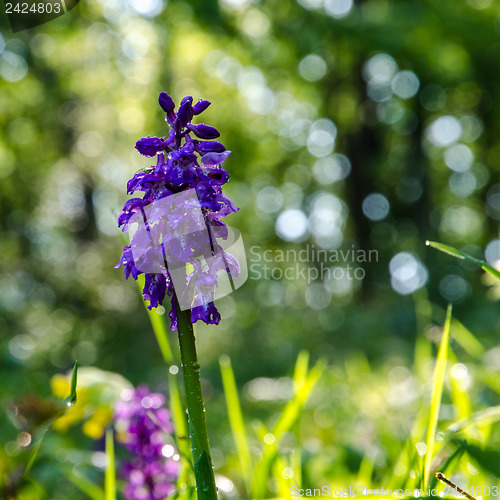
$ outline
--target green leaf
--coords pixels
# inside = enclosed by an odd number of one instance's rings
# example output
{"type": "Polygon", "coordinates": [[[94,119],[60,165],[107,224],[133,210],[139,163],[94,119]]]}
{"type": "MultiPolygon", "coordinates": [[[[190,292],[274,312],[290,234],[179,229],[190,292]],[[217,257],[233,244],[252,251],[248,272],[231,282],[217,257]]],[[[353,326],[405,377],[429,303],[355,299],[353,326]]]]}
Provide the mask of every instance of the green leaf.
{"type": "Polygon", "coordinates": [[[277,438],[290,429],[306,402],[314,387],[323,373],[327,365],[326,360],[321,358],[311,370],[300,386],[296,387],[296,395],[285,407],[284,411],[272,430],[272,432],[277,438]]]}
{"type": "Polygon", "coordinates": [[[70,392],[69,396],[63,401],[63,405],[64,405],[69,408],[70,407],[74,406],[77,400],[77,396],[76,392],[77,386],[77,379],[78,361],[75,361],[72,372],[70,392]]]}
{"type": "Polygon", "coordinates": [[[309,353],[303,349],[299,353],[295,364],[293,378],[294,386],[294,390],[297,391],[304,383],[307,377],[308,370],[309,366],[309,353]]]}
{"type": "Polygon", "coordinates": [[[455,433],[463,430],[467,428],[472,426],[477,428],[491,424],[500,421],[500,406],[493,406],[475,413],[469,417],[458,421],[452,424],[446,429],[447,433],[455,433]]]}
{"type": "Polygon", "coordinates": [[[302,410],[313,389],[326,368],[327,364],[326,359],[320,359],[316,364],[309,372],[304,373],[304,363],[309,360],[307,356],[301,353],[298,358],[294,374],[294,383],[295,395],[286,405],[280,417],[270,432],[274,437],[273,441],[267,445],[257,466],[255,469],[252,488],[252,498],[265,498],[266,494],[268,481],[273,464],[278,455],[278,445],[283,435],[291,430],[299,417],[302,410]]]}
{"type": "Polygon", "coordinates": [[[453,330],[454,334],[453,335],[454,341],[458,344],[471,356],[477,359],[481,359],[485,351],[484,347],[470,331],[460,322],[455,318],[453,318],[452,323],[453,330]]]}
{"type": "MultiPolygon", "coordinates": [[[[471,403],[467,389],[463,386],[463,381],[451,376],[449,378],[449,383],[451,390],[451,400],[459,419],[468,418],[471,414],[472,403],[471,403]]],[[[458,362],[453,352],[450,348],[449,357],[450,363],[454,365],[458,362]]]]}
{"type": "Polygon", "coordinates": [[[475,445],[467,444],[465,447],[468,454],[477,461],[478,464],[484,469],[490,472],[496,476],[496,477],[500,477],[500,451],[495,450],[491,449],[483,449],[475,445]]]}
{"type": "MultiPolygon", "coordinates": [[[[457,468],[460,461],[466,449],[467,441],[463,440],[458,448],[440,465],[438,469],[441,473],[445,475],[449,474],[453,474],[457,468]]],[[[438,480],[434,475],[430,487],[432,489],[436,487],[438,483],[438,480]]]]}
{"type": "Polygon", "coordinates": [[[467,261],[473,263],[496,278],[500,280],[500,271],[496,269],[485,261],[478,259],[455,248],[447,245],[432,241],[426,241],[426,245],[439,250],[442,252],[455,257],[459,259],[467,261]]]}
{"type": "Polygon", "coordinates": [[[114,443],[113,429],[107,429],[105,439],[106,466],[105,477],[105,500],[116,500],[116,479],[115,466],[114,443]]]}
{"type": "Polygon", "coordinates": [[[80,473],[75,472],[79,469],[75,468],[72,470],[68,470],[64,472],[65,477],[72,483],[80,489],[86,496],[92,500],[105,500],[105,494],[104,490],[94,483],[84,475],[80,473]]]}
{"type": "Polygon", "coordinates": [[[452,309],[451,303],[447,310],[447,314],[440,345],[437,356],[434,374],[433,388],[428,423],[426,441],[426,452],[424,462],[424,472],[423,476],[424,488],[427,488],[430,482],[430,474],[434,449],[436,432],[443,388],[448,355],[449,338],[452,309]]]}
{"type": "Polygon", "coordinates": [[[372,484],[372,479],[375,463],[373,458],[367,454],[365,454],[360,464],[357,477],[357,484],[361,484],[369,486],[372,484]]]}
{"type": "Polygon", "coordinates": [[[41,432],[39,436],[36,440],[31,450],[29,459],[26,468],[24,472],[24,476],[28,475],[35,461],[39,451],[41,444],[46,433],[51,424],[52,424],[53,420],[51,420],[50,424],[45,428],[41,432]]]}
{"type": "Polygon", "coordinates": [[[28,475],[35,461],[45,435],[55,420],[61,416],[76,403],[77,397],[76,393],[77,385],[77,375],[78,363],[76,360],[73,367],[71,382],[70,393],[61,403],[59,412],[47,422],[41,429],[32,443],[32,447],[28,461],[24,472],[24,476],[28,475]]]}
{"type": "MultiPolygon", "coordinates": [[[[156,310],[149,310],[145,302],[142,300],[144,306],[149,318],[164,360],[167,365],[170,365],[174,363],[174,357],[168,341],[167,330],[165,324],[165,320],[163,315],[158,314],[156,310]]],[[[142,289],[144,288],[145,280],[144,275],[139,275],[136,282],[140,293],[142,294],[142,289]]]]}
{"type": "Polygon", "coordinates": [[[239,460],[244,477],[247,490],[250,488],[253,469],[252,466],[251,456],[248,445],[248,438],[246,432],[234,374],[229,356],[221,355],[219,361],[224,391],[227,407],[229,420],[239,460]]]}
{"type": "Polygon", "coordinates": [[[213,480],[213,472],[209,464],[206,452],[203,450],[199,458],[194,466],[195,477],[197,478],[197,484],[201,484],[201,488],[198,491],[198,500],[212,500],[212,497],[210,493],[210,485],[213,480]]]}

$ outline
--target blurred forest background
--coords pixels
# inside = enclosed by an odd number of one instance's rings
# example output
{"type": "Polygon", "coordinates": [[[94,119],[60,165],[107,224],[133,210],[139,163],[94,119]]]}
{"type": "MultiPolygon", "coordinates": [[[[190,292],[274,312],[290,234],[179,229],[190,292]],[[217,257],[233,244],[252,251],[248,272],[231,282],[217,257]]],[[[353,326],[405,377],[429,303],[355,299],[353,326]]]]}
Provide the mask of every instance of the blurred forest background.
{"type": "MultiPolygon", "coordinates": [[[[135,283],[114,268],[124,243],[115,221],[126,198],[126,180],[150,163],[134,149],[135,141],[145,135],[165,136],[167,130],[156,96],[165,90],[179,103],[184,94],[213,101],[202,120],[220,129],[222,141],[233,153],[224,165],[232,177],[225,190],[241,210],[226,221],[242,232],[249,260],[250,278],[242,288],[218,302],[223,318],[219,326],[195,325],[208,405],[207,414],[216,465],[225,464],[225,413],[217,359],[224,352],[232,358],[245,412],[264,419],[279,411],[298,351],[306,348],[314,359],[325,355],[331,367],[311,410],[309,451],[314,455],[322,447],[336,472],[354,470],[368,448],[384,467],[391,438],[381,447],[373,415],[400,422],[403,435],[421,397],[411,374],[417,337],[427,339],[429,356],[448,302],[454,303],[454,315],[483,345],[475,360],[463,345],[452,344],[466,365],[469,384],[474,385],[474,374],[500,371],[498,286],[477,269],[425,246],[425,239],[442,241],[495,264],[500,258],[500,4],[492,0],[218,0],[85,0],[67,14],[44,25],[13,35],[3,14],[0,41],[0,377],[2,401],[31,394],[49,396],[51,376],[69,370],[76,358],[83,365],[119,373],[134,384],[145,383],[158,390],[166,389],[165,368],[135,283]],[[367,272],[364,280],[257,279],[250,251],[305,248],[378,250],[378,261],[359,264],[367,272]]],[[[498,403],[498,387],[478,388],[471,397],[475,409],[498,403]]],[[[15,440],[15,428],[1,425],[2,442],[15,440]]],[[[90,447],[83,435],[75,434],[71,442],[90,447]]],[[[422,365],[423,373],[432,374],[432,366],[422,365]]],[[[299,266],[319,266],[318,262],[302,262],[299,266]]]]}

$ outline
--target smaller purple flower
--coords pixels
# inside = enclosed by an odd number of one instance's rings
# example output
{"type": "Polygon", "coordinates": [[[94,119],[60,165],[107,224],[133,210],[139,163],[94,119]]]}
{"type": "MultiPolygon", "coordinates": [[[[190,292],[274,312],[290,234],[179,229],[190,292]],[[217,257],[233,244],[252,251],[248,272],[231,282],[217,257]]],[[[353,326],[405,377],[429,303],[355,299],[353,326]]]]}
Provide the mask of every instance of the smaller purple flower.
{"type": "Polygon", "coordinates": [[[179,472],[179,456],[176,450],[168,441],[168,435],[174,431],[170,418],[170,413],[165,406],[165,399],[163,395],[158,393],[151,393],[146,386],[141,386],[134,390],[126,390],[115,408],[115,424],[118,440],[122,442],[132,456],[130,460],[124,463],[121,469],[121,474],[125,481],[123,492],[124,498],[128,500],[162,500],[174,491],[179,472]]]}

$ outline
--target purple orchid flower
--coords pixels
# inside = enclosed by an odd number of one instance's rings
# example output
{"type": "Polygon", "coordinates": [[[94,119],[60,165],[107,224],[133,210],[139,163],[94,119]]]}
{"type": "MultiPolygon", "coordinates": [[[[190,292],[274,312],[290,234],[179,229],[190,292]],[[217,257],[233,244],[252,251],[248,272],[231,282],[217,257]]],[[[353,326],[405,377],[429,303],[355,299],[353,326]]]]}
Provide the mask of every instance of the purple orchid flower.
{"type": "MultiPolygon", "coordinates": [[[[145,224],[149,204],[187,190],[194,190],[199,200],[199,206],[207,228],[225,228],[222,218],[239,210],[223,192],[222,187],[230,178],[229,173],[220,166],[231,153],[220,142],[213,140],[221,136],[218,130],[204,123],[192,124],[191,120],[209,107],[210,101],[201,100],[194,104],[191,96],[184,97],[176,113],[174,100],[167,93],[161,92],[158,101],[160,106],[166,114],[166,120],[171,128],[167,137],[145,137],[136,142],[136,148],[142,156],[157,158],[156,164],[137,173],[127,183],[127,193],[143,192],[143,198],[133,198],[126,202],[117,224],[126,231],[131,220],[143,216],[145,224]]],[[[206,257],[206,249],[202,249],[197,238],[188,232],[182,239],[163,242],[161,248],[165,256],[165,266],[157,272],[142,271],[149,258],[157,258],[157,252],[144,252],[143,262],[134,261],[133,244],[125,247],[120,261],[115,267],[123,265],[126,279],[131,275],[136,280],[139,274],[145,273],[144,299],[149,302],[149,310],[162,305],[167,296],[172,300],[172,309],[169,314],[173,331],[177,329],[177,320],[173,302],[175,292],[171,275],[166,262],[171,260],[185,264],[196,265],[196,256],[201,253],[206,257]]],[[[191,308],[191,322],[201,320],[208,324],[219,324],[220,315],[212,301],[191,308]]],[[[196,290],[202,290],[204,280],[213,278],[202,273],[213,273],[215,277],[218,270],[201,271],[200,282],[192,284],[196,290]]],[[[194,212],[186,210],[175,224],[188,223],[194,212]]],[[[211,241],[213,256],[216,249],[211,241]]]]}

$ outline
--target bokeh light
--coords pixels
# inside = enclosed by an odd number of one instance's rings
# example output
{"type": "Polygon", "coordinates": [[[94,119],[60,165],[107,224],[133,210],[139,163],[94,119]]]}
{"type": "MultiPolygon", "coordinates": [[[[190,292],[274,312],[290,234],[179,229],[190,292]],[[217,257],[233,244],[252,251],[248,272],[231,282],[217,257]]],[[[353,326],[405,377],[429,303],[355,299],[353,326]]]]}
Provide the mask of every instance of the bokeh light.
{"type": "Polygon", "coordinates": [[[389,268],[391,275],[391,285],[396,292],[402,295],[407,295],[412,293],[423,287],[426,283],[428,278],[428,272],[425,266],[413,255],[407,252],[400,252],[392,258],[389,264],[389,268]]]}

